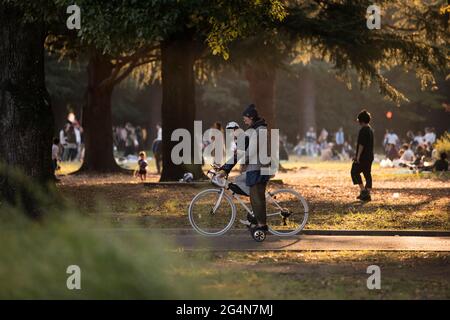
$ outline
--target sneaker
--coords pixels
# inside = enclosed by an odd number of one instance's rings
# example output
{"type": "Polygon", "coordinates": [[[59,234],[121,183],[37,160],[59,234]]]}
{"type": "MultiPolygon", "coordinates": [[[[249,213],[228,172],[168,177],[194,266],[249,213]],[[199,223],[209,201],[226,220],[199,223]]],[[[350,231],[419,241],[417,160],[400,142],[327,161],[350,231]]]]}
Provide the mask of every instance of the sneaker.
{"type": "Polygon", "coordinates": [[[257,224],[257,222],[256,218],[252,215],[251,216],[248,212],[247,216],[247,220],[252,224],[257,224]]]}
{"type": "Polygon", "coordinates": [[[245,219],[240,219],[239,222],[249,228],[255,227],[256,225],[257,224],[252,224],[251,222],[246,219],[244,220],[245,219]]]}
{"type": "Polygon", "coordinates": [[[365,190],[361,190],[360,193],[356,198],[356,199],[361,200],[361,199],[365,194],[367,191],[368,190],[363,189],[365,190]]]}
{"type": "Polygon", "coordinates": [[[252,228],[256,226],[257,225],[257,221],[255,217],[249,214],[247,214],[247,219],[245,220],[242,219],[238,220],[243,224],[250,228],[252,228]]]}
{"type": "Polygon", "coordinates": [[[367,190],[363,190],[358,198],[360,199],[358,200],[365,201],[371,201],[371,197],[369,192],[367,190]]]}

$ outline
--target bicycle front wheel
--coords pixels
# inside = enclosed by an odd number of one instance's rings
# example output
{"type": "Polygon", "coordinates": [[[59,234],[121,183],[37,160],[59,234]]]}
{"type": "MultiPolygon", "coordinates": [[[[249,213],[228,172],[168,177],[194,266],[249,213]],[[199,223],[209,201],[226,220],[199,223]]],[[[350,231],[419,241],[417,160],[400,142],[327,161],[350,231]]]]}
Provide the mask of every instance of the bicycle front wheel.
{"type": "Polygon", "coordinates": [[[232,226],[236,218],[236,208],[231,198],[221,189],[209,189],[201,192],[194,197],[189,206],[188,211],[189,220],[193,228],[202,235],[211,236],[217,236],[222,235],[228,231],[232,226]]]}
{"type": "Polygon", "coordinates": [[[266,208],[267,216],[267,223],[270,233],[280,236],[290,236],[298,233],[305,227],[308,217],[309,208],[305,199],[297,192],[291,189],[280,189],[267,194],[266,198],[267,210],[266,208]]]}

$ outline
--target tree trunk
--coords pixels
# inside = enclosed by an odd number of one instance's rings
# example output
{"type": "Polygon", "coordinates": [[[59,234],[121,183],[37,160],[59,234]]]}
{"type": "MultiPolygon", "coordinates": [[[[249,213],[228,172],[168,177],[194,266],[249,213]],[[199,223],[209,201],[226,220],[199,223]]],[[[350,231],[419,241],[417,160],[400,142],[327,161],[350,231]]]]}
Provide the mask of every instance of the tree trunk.
{"type": "MultiPolygon", "coordinates": [[[[39,21],[26,23],[22,23],[24,13],[10,4],[3,4],[0,8],[0,70],[0,162],[5,163],[7,167],[19,168],[25,174],[41,185],[45,185],[53,176],[51,158],[51,150],[53,131],[53,117],[48,94],[45,84],[44,57],[44,42],[46,33],[44,23],[39,21]]],[[[0,192],[7,199],[13,200],[16,195],[17,187],[10,181],[4,177],[0,178],[0,192]]]]}
{"type": "Polygon", "coordinates": [[[85,152],[83,164],[80,172],[104,173],[123,171],[117,164],[114,157],[113,150],[112,120],[111,101],[113,86],[99,86],[103,81],[111,76],[113,66],[108,56],[97,53],[93,53],[90,57],[88,65],[88,86],[86,96],[86,104],[83,109],[82,122],[84,133],[85,152]]]}
{"type": "Polygon", "coordinates": [[[259,66],[251,65],[246,68],[245,76],[249,84],[250,95],[261,117],[265,119],[270,129],[271,128],[277,128],[276,117],[276,113],[274,100],[275,94],[276,68],[271,66],[259,66]]]}
{"type": "Polygon", "coordinates": [[[309,128],[309,127],[313,127],[317,132],[316,123],[315,100],[315,89],[314,80],[312,76],[310,71],[305,70],[300,78],[299,85],[300,88],[299,93],[300,97],[299,119],[300,135],[304,136],[309,128]]]}
{"type": "Polygon", "coordinates": [[[151,85],[150,88],[151,95],[148,103],[150,110],[150,117],[148,118],[149,138],[149,142],[150,148],[153,141],[157,136],[156,124],[161,124],[161,117],[162,95],[162,89],[161,84],[157,83],[151,85]]]}
{"type": "Polygon", "coordinates": [[[197,54],[197,48],[195,43],[189,39],[175,39],[163,43],[161,47],[162,69],[162,107],[161,116],[162,120],[163,140],[162,144],[163,152],[163,167],[160,181],[177,181],[187,172],[193,173],[195,179],[203,178],[204,175],[200,164],[183,164],[177,165],[172,162],[171,155],[172,148],[180,142],[175,141],[171,141],[172,132],[177,129],[184,128],[188,130],[191,134],[191,156],[193,161],[193,132],[196,109],[195,100],[195,82],[194,65],[197,54]]]}

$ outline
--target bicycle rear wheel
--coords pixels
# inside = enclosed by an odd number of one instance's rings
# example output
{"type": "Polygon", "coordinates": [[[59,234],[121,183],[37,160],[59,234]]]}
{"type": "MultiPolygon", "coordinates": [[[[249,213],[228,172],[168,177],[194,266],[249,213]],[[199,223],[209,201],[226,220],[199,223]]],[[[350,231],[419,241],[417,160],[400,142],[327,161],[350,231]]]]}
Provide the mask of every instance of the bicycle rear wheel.
{"type": "Polygon", "coordinates": [[[220,189],[208,189],[201,192],[194,197],[189,206],[188,211],[189,220],[193,228],[202,235],[211,236],[217,236],[222,235],[231,228],[236,218],[236,208],[231,198],[220,189]]]}
{"type": "Polygon", "coordinates": [[[304,227],[308,219],[308,214],[309,208],[305,199],[297,192],[291,189],[282,189],[267,193],[266,195],[267,213],[267,223],[270,233],[280,236],[290,236],[299,233],[304,227]]]}

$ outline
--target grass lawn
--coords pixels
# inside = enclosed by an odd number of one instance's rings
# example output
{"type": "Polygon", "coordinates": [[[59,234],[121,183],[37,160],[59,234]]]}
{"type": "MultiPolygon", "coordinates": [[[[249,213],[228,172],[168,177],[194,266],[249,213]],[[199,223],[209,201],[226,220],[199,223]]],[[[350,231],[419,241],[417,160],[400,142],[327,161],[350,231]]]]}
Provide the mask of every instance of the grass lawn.
{"type": "Polygon", "coordinates": [[[201,289],[210,291],[213,297],[229,299],[450,299],[450,253],[396,252],[354,252],[311,252],[219,253],[209,255],[193,254],[198,260],[204,262],[190,268],[180,267],[174,270],[181,276],[201,277],[201,289]],[[367,269],[368,265],[379,265],[381,273],[381,290],[371,290],[367,289],[367,269]]]}
{"type": "MultiPolygon", "coordinates": [[[[70,206],[66,206],[66,215],[54,208],[46,223],[36,224],[18,214],[19,208],[5,206],[0,237],[0,276],[3,289],[0,293],[0,298],[41,299],[45,298],[72,299],[100,298],[127,299],[380,299],[450,299],[450,252],[373,252],[369,251],[309,252],[182,252],[162,235],[144,230],[123,233],[110,227],[104,220],[124,225],[138,222],[149,227],[189,227],[186,215],[186,209],[191,197],[204,187],[184,186],[161,186],[145,187],[129,174],[97,176],[73,175],[62,176],[57,188],[63,195],[91,218],[86,217],[70,206]],[[66,290],[67,267],[74,264],[83,270],[83,290],[77,291],[66,290]],[[372,264],[381,268],[381,290],[367,289],[367,268],[372,264]]],[[[276,176],[288,186],[299,190],[308,200],[311,206],[311,218],[308,228],[363,229],[449,229],[449,177],[427,176],[409,176],[392,169],[374,168],[375,182],[374,202],[363,205],[354,202],[354,190],[348,178],[349,163],[320,163],[304,161],[284,164],[289,170],[276,176]]],[[[151,175],[150,180],[157,181],[157,175],[151,175]]]]}
{"type": "MultiPolygon", "coordinates": [[[[278,173],[275,179],[281,179],[286,187],[294,188],[304,196],[310,205],[310,217],[305,229],[351,229],[355,230],[380,229],[450,230],[450,178],[448,174],[440,176],[432,174],[412,174],[399,169],[384,169],[375,164],[373,170],[374,182],[373,201],[365,204],[356,201],[357,189],[351,182],[349,174],[350,162],[319,162],[301,158],[282,164],[288,171],[278,173]]],[[[120,224],[135,223],[148,227],[163,228],[190,228],[187,216],[187,208],[192,197],[206,186],[145,186],[132,176],[131,170],[129,175],[124,174],[99,176],[73,175],[63,175],[58,186],[59,190],[83,211],[94,217],[102,217],[120,224]]],[[[77,169],[79,164],[63,164],[61,173],[68,173],[77,169]]],[[[155,174],[149,174],[148,181],[158,181],[159,177],[155,174]]],[[[154,163],[150,161],[150,172],[155,172],[154,163]]],[[[239,211],[237,215],[244,215],[244,211],[239,211]]],[[[280,188],[275,183],[271,188],[280,188]]]]}
{"type": "Polygon", "coordinates": [[[63,215],[57,212],[43,224],[37,225],[13,210],[5,212],[5,216],[9,215],[2,225],[0,232],[0,278],[2,285],[0,299],[226,299],[450,299],[450,252],[369,252],[365,251],[313,252],[182,252],[162,235],[141,230],[124,233],[103,228],[104,223],[98,224],[74,212],[63,215]],[[74,264],[81,269],[81,290],[67,290],[67,267],[74,264]],[[367,268],[371,265],[378,265],[381,271],[381,290],[371,290],[367,289],[367,268]]]}

